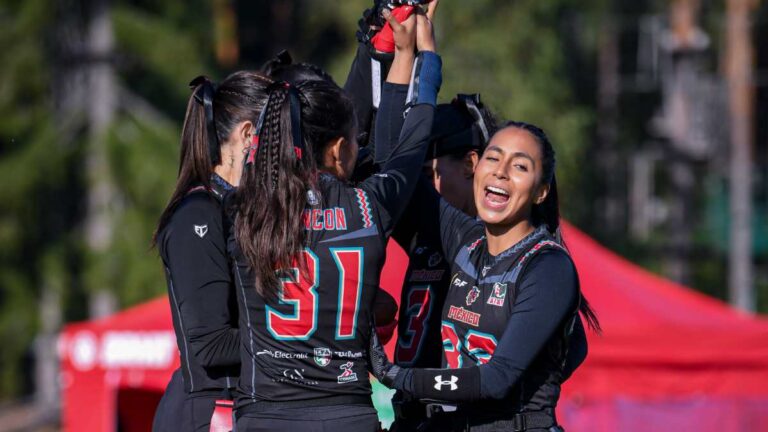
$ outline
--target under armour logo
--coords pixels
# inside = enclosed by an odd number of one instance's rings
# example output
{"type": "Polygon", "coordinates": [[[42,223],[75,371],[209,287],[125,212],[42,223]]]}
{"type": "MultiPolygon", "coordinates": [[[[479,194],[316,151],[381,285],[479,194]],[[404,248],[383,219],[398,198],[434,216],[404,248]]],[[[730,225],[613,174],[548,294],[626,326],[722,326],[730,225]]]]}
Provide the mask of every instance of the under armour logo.
{"type": "Polygon", "coordinates": [[[202,238],[207,234],[208,230],[208,229],[207,225],[194,225],[194,230],[197,235],[201,238],[202,238]]]}
{"type": "Polygon", "coordinates": [[[442,381],[442,375],[436,375],[435,378],[436,383],[434,386],[435,389],[439,391],[441,390],[442,386],[449,385],[451,391],[455,391],[458,387],[457,383],[458,381],[458,377],[452,375],[449,380],[442,381]]]}

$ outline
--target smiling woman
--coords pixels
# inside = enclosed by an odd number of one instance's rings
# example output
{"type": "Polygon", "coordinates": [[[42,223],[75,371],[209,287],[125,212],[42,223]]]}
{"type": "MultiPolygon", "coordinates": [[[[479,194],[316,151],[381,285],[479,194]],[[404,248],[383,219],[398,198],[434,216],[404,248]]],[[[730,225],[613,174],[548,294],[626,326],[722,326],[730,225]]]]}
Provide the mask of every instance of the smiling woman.
{"type": "Polygon", "coordinates": [[[389,364],[380,348],[374,344],[371,348],[376,375],[384,383],[415,397],[463,403],[450,409],[433,405],[426,408],[431,414],[426,430],[455,431],[498,430],[559,431],[554,413],[562,384],[586,357],[586,343],[577,313],[581,311],[592,328],[600,329],[595,316],[580,292],[576,270],[559,237],[559,213],[555,175],[555,154],[546,134],[536,126],[519,122],[509,122],[492,137],[475,170],[473,187],[479,222],[451,206],[442,198],[434,216],[439,218],[442,247],[451,263],[452,280],[442,313],[441,329],[444,351],[443,369],[402,368],[389,364]]]}

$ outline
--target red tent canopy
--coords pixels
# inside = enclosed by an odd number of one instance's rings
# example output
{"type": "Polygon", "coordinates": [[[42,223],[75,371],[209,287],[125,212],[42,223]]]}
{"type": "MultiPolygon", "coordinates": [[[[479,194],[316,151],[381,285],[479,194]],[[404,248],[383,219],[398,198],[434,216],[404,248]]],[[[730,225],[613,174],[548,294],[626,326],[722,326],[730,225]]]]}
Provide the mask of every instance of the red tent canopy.
{"type": "MultiPolygon", "coordinates": [[[[571,431],[676,431],[683,430],[714,431],[768,430],[768,321],[739,313],[720,302],[647,272],[607,250],[573,227],[565,225],[564,238],[577,266],[583,291],[598,313],[604,332],[603,336],[589,335],[590,347],[587,361],[564,386],[559,412],[561,422],[571,431]]],[[[72,324],[66,327],[60,338],[64,408],[63,422],[66,430],[115,431],[119,422],[122,430],[147,430],[156,404],[172,372],[179,364],[167,300],[163,297],[101,320],[72,324]]],[[[400,248],[390,245],[387,263],[382,274],[382,286],[397,299],[408,258],[400,248]]]]}

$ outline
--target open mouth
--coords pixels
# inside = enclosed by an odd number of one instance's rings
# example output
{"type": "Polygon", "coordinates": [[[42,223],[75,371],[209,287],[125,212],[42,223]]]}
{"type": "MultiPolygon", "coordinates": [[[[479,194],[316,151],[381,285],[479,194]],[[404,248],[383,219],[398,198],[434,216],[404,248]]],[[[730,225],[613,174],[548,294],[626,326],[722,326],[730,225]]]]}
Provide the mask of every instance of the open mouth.
{"type": "Polygon", "coordinates": [[[488,206],[494,209],[502,208],[508,203],[510,196],[509,192],[501,188],[493,186],[487,186],[485,189],[485,201],[488,206]]]}

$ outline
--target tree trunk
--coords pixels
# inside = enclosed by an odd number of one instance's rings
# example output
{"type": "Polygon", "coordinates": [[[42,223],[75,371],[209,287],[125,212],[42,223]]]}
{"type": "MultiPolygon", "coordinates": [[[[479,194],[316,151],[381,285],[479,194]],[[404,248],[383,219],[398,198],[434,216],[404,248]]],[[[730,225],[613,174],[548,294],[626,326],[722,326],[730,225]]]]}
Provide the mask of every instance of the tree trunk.
{"type": "MultiPolygon", "coordinates": [[[[86,242],[90,253],[97,261],[103,262],[103,255],[111,248],[114,225],[112,208],[115,200],[115,190],[112,181],[107,153],[107,132],[114,118],[117,102],[117,91],[114,72],[111,62],[114,44],[109,0],[90,0],[91,9],[88,36],[89,78],[90,96],[87,114],[89,125],[89,147],[86,162],[88,200],[85,227],[86,242]]],[[[116,299],[108,284],[108,279],[100,281],[96,286],[90,286],[90,316],[101,317],[112,313],[116,308],[116,299]]],[[[98,278],[105,278],[109,270],[103,264],[98,278]]]]}
{"type": "Polygon", "coordinates": [[[735,306],[749,312],[755,312],[755,299],[753,283],[752,240],[752,168],[751,155],[752,147],[754,90],[752,81],[753,61],[753,50],[750,29],[750,12],[757,3],[753,0],[727,0],[726,77],[728,82],[729,96],[731,146],[730,165],[730,186],[729,287],[730,301],[735,306]]]}

